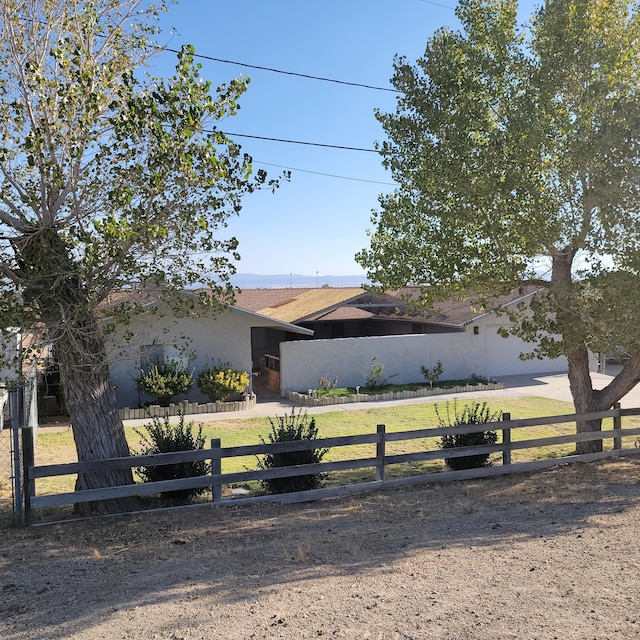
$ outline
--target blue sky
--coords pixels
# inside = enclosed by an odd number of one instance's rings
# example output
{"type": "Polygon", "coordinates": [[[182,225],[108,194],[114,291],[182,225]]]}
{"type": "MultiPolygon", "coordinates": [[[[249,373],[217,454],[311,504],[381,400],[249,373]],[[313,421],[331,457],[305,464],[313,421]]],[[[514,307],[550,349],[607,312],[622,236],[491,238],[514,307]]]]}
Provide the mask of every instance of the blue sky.
{"type": "MultiPolygon", "coordinates": [[[[441,26],[459,27],[454,12],[455,2],[418,0],[326,0],[317,3],[300,0],[181,0],[163,17],[161,42],[176,50],[183,44],[194,44],[197,54],[264,67],[389,88],[394,54],[404,55],[411,63],[423,53],[427,39],[441,26]]],[[[285,182],[274,195],[269,190],[246,197],[240,216],[232,219],[224,233],[238,237],[242,259],[237,265],[238,272],[263,274],[348,275],[363,273],[353,254],[367,246],[366,230],[371,227],[371,210],[377,207],[377,195],[393,190],[391,177],[382,167],[378,153],[350,151],[237,137],[244,151],[251,155],[257,168],[264,168],[273,178],[287,168],[292,172],[291,182],[285,182]]],[[[375,107],[387,112],[395,109],[395,93],[301,78],[201,59],[202,75],[217,85],[241,74],[252,78],[238,115],[218,125],[222,130],[233,133],[371,149],[384,135],[374,116],[375,107]]],[[[164,52],[154,61],[150,74],[170,75],[176,55],[164,52]]],[[[536,2],[524,0],[520,3],[524,18],[529,15],[536,2]]]]}

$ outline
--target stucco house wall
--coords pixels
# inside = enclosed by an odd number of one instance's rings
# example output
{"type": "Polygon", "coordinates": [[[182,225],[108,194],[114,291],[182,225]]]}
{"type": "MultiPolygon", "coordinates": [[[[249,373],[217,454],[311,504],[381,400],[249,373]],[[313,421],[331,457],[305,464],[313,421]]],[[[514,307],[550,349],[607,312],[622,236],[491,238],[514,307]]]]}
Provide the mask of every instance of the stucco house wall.
{"type": "MultiPolygon", "coordinates": [[[[266,318],[232,307],[219,312],[215,315],[208,315],[175,317],[169,310],[157,306],[147,312],[134,317],[129,324],[108,337],[107,344],[111,377],[120,407],[138,407],[141,400],[135,381],[140,374],[142,348],[151,345],[164,346],[165,359],[176,360],[198,372],[207,365],[221,361],[230,363],[233,368],[251,373],[252,369],[251,346],[251,328],[259,326],[272,326],[273,322],[266,318]]],[[[209,399],[201,393],[195,384],[188,395],[175,397],[175,402],[185,398],[195,402],[205,402],[209,399]]]]}
{"type": "Polygon", "coordinates": [[[567,372],[566,358],[521,361],[519,353],[530,351],[530,346],[515,337],[503,338],[496,333],[501,324],[496,314],[486,314],[460,333],[420,334],[285,342],[280,345],[280,370],[282,395],[288,390],[303,391],[317,387],[320,376],[338,377],[340,386],[364,386],[364,375],[370,371],[372,357],[384,366],[384,376],[394,383],[420,382],[424,379],[420,370],[420,366],[432,367],[440,359],[444,369],[442,379],[463,379],[475,374],[490,377],[528,373],[567,372]]]}

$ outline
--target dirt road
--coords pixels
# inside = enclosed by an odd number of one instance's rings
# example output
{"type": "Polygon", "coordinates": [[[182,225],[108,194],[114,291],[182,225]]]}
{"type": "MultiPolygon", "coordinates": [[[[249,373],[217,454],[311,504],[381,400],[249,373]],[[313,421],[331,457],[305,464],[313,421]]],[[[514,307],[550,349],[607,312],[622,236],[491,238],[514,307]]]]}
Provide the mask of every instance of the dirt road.
{"type": "Polygon", "coordinates": [[[310,638],[449,639],[603,639],[640,637],[640,543],[640,460],[623,460],[560,468],[539,474],[422,487],[300,505],[268,505],[222,509],[207,507],[47,526],[30,530],[0,529],[0,636],[5,640],[190,639],[310,638]]]}

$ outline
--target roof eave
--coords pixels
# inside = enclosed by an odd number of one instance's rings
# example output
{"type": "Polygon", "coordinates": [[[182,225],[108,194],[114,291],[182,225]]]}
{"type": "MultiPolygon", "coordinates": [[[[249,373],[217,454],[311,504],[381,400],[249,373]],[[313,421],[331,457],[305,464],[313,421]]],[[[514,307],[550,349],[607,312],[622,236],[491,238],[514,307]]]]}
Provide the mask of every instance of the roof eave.
{"type": "Polygon", "coordinates": [[[271,326],[279,328],[289,332],[309,336],[314,336],[314,331],[300,326],[266,316],[259,313],[250,311],[229,304],[228,308],[234,311],[251,317],[255,317],[267,322],[271,326]]]}

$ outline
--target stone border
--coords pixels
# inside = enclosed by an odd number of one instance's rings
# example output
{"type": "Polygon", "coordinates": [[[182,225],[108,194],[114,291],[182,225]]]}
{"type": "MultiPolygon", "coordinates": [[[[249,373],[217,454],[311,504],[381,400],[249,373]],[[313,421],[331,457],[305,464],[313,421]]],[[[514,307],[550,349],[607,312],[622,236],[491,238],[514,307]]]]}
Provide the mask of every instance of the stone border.
{"type": "Polygon", "coordinates": [[[378,394],[355,394],[339,397],[315,397],[287,390],[286,395],[289,400],[306,407],[331,406],[329,405],[388,400],[399,400],[457,393],[463,393],[476,391],[495,390],[503,389],[505,384],[497,382],[481,383],[474,385],[462,385],[444,388],[440,387],[414,390],[408,390],[378,394]]]}
{"type": "Polygon", "coordinates": [[[171,404],[167,407],[162,407],[158,405],[151,405],[147,407],[133,409],[126,407],[119,410],[121,420],[142,419],[157,417],[163,418],[164,416],[193,415],[208,413],[228,412],[248,410],[256,408],[256,398],[255,393],[247,396],[244,401],[199,403],[186,401],[175,404],[171,404]]]}

